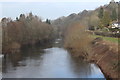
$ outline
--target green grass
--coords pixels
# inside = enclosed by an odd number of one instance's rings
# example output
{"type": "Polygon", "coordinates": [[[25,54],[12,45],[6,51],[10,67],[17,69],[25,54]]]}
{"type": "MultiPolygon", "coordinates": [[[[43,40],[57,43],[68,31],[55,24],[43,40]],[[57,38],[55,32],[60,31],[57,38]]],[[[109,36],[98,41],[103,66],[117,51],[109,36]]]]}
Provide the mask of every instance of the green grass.
{"type": "Polygon", "coordinates": [[[108,37],[101,36],[97,35],[93,35],[91,36],[95,38],[100,37],[104,39],[102,40],[106,40],[111,42],[118,43],[120,44],[120,38],[108,37]]]}

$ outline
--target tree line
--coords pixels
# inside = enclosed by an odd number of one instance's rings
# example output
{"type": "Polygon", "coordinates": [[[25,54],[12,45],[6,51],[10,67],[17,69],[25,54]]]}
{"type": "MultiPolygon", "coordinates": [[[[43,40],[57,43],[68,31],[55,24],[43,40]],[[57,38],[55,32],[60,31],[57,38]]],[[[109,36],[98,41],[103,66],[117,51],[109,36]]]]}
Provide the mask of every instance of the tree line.
{"type": "Polygon", "coordinates": [[[18,17],[16,17],[16,20],[13,20],[9,18],[4,18],[1,20],[2,34],[2,49],[3,53],[9,52],[13,49],[19,48],[23,45],[32,44],[34,44],[38,42],[46,40],[50,40],[53,36],[53,28],[50,24],[50,19],[48,24],[48,22],[43,22],[38,16],[34,15],[31,13],[27,14],[29,15],[22,14],[18,17]]]}

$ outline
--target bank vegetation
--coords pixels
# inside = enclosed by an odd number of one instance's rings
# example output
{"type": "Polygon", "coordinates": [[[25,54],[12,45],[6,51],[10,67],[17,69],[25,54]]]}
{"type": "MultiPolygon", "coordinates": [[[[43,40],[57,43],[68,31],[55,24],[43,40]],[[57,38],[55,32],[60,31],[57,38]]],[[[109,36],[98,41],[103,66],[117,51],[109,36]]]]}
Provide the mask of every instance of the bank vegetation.
{"type": "Polygon", "coordinates": [[[1,21],[1,26],[0,26],[2,30],[2,53],[10,53],[15,51],[19,51],[20,48],[24,45],[33,45],[37,43],[45,43],[51,41],[53,37],[53,27],[49,24],[51,23],[43,22],[38,16],[31,14],[33,13],[29,13],[28,15],[21,14],[19,18],[17,16],[16,20],[13,20],[9,18],[3,18],[1,21]]]}

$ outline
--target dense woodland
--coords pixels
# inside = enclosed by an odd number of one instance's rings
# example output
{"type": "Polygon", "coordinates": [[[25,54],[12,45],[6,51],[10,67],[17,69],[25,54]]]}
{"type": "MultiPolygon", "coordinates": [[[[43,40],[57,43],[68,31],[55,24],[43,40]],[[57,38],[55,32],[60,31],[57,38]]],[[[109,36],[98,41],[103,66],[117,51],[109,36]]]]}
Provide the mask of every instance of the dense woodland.
{"type": "Polygon", "coordinates": [[[32,45],[36,43],[41,43],[39,42],[44,43],[46,41],[51,40],[53,37],[53,29],[51,25],[50,26],[50,22],[48,22],[48,19],[46,22],[42,22],[42,21],[38,16],[34,16],[32,13],[28,13],[30,14],[28,15],[21,14],[19,18],[17,17],[15,21],[14,19],[14,21],[9,18],[3,18],[1,22],[2,24],[2,47],[3,53],[8,53],[14,50],[14,49],[18,49],[23,45],[28,45],[28,44],[32,45]]]}

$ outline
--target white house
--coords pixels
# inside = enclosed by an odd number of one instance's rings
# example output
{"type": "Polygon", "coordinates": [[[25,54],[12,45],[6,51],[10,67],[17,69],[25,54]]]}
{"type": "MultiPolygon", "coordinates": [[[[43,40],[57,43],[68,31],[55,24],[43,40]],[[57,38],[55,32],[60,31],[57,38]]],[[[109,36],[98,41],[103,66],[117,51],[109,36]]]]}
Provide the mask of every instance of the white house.
{"type": "Polygon", "coordinates": [[[111,26],[113,26],[110,28],[116,28],[120,29],[120,23],[116,22],[114,24],[113,22],[111,26]]]}

